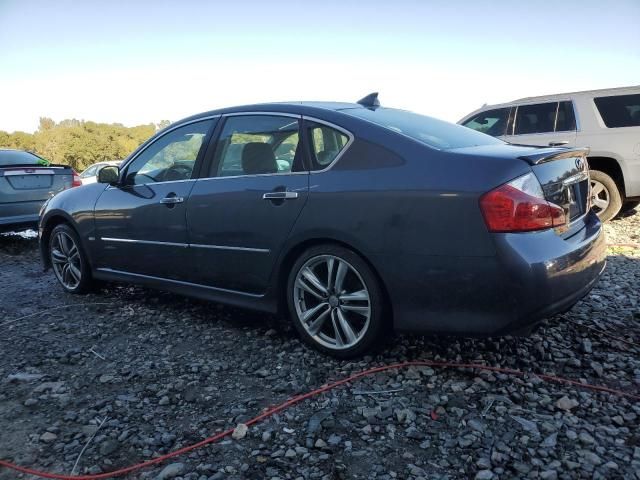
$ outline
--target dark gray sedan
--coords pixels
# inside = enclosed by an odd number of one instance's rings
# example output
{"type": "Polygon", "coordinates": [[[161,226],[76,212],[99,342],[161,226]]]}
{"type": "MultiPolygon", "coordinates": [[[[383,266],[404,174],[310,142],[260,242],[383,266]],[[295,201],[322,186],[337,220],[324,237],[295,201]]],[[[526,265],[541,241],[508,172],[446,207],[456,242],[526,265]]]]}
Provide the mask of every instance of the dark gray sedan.
{"type": "Polygon", "coordinates": [[[46,267],[52,267],[65,291],[87,292],[93,279],[133,282],[220,302],[272,312],[286,311],[304,340],[322,351],[341,357],[359,355],[371,348],[389,330],[485,336],[528,329],[541,319],[569,309],[593,287],[605,265],[605,244],[598,218],[589,208],[589,176],[583,149],[518,147],[466,128],[405,111],[380,107],[374,95],[357,103],[279,103],[230,108],[197,115],[175,123],[146,142],[120,165],[104,167],[98,174],[99,183],[61,193],[48,202],[40,219],[41,252],[46,267]]]}
{"type": "Polygon", "coordinates": [[[33,153],[19,150],[7,149],[0,149],[0,232],[37,228],[40,208],[47,199],[59,192],[72,187],[81,185],[80,179],[76,172],[70,167],[61,165],[52,165],[47,161],[33,153]]]}

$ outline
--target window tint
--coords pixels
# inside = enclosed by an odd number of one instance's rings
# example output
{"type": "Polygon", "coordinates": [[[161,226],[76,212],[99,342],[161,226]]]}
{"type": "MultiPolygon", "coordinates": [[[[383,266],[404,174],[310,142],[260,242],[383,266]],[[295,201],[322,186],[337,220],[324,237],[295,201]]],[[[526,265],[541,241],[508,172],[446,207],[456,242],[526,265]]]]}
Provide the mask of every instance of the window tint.
{"type": "Polygon", "coordinates": [[[345,147],[349,141],[349,137],[345,134],[331,127],[321,124],[313,122],[307,122],[313,162],[312,170],[322,170],[331,164],[345,147]]]}
{"type": "Polygon", "coordinates": [[[153,142],[133,161],[127,169],[126,178],[126,184],[141,184],[157,182],[185,180],[191,178],[195,162],[202,147],[207,133],[213,124],[215,120],[208,120],[183,126],[164,135],[153,142]]]}
{"type": "Polygon", "coordinates": [[[264,115],[249,115],[245,116],[232,116],[227,118],[216,148],[215,159],[212,166],[211,176],[231,176],[286,173],[303,170],[299,145],[299,123],[296,118],[264,115]]]}
{"type": "Polygon", "coordinates": [[[563,101],[559,103],[555,131],[569,131],[576,130],[576,124],[574,111],[572,101],[563,101]]]}
{"type": "Polygon", "coordinates": [[[342,112],[361,118],[412,138],[431,147],[444,150],[482,145],[500,144],[505,143],[500,140],[465,127],[406,111],[387,108],[378,108],[374,110],[363,108],[342,110],[342,112]]]}
{"type": "Polygon", "coordinates": [[[31,153],[22,151],[12,150],[0,150],[0,166],[19,165],[48,165],[47,161],[31,153]]]}
{"type": "Polygon", "coordinates": [[[640,94],[626,95],[600,97],[594,98],[595,103],[605,124],[609,128],[613,128],[635,126],[640,126],[640,94]]]}
{"type": "Polygon", "coordinates": [[[510,108],[500,108],[498,109],[494,109],[483,112],[466,121],[463,125],[474,130],[493,136],[499,136],[505,134],[508,121],[509,112],[510,108]]]}
{"type": "Polygon", "coordinates": [[[522,105],[518,107],[515,122],[515,129],[514,134],[529,134],[553,132],[558,102],[547,103],[528,105],[522,105]]]}

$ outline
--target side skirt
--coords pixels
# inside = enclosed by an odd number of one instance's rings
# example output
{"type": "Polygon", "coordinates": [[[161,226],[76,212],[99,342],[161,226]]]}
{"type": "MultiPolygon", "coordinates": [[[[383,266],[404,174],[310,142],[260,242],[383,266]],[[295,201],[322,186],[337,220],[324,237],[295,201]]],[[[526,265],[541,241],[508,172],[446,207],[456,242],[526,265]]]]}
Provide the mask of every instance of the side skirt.
{"type": "Polygon", "coordinates": [[[269,295],[254,294],[224,289],[188,282],[133,273],[105,268],[98,268],[92,272],[94,278],[101,280],[108,281],[139,284],[151,288],[168,291],[187,296],[249,309],[277,314],[277,303],[269,295]]]}

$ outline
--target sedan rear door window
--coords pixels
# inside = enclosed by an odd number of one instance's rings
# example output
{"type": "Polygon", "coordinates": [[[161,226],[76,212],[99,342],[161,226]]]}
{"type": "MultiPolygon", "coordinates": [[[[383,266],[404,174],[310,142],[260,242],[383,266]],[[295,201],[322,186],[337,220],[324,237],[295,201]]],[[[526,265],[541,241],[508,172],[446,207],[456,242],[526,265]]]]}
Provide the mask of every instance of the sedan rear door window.
{"type": "Polygon", "coordinates": [[[299,145],[299,122],[297,118],[281,116],[263,115],[247,115],[245,116],[231,116],[226,119],[225,124],[217,144],[215,156],[210,176],[228,177],[235,176],[269,174],[283,174],[304,170],[299,145]]]}

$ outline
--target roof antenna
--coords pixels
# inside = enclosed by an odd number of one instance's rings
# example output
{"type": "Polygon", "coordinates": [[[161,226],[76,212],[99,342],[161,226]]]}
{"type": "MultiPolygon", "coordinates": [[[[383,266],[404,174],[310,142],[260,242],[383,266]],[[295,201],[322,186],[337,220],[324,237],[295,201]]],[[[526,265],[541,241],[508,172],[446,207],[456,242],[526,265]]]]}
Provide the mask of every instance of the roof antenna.
{"type": "Polygon", "coordinates": [[[380,107],[380,103],[378,97],[378,92],[374,92],[359,100],[357,103],[367,108],[371,109],[375,109],[378,107],[380,107]]]}

